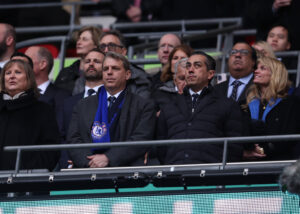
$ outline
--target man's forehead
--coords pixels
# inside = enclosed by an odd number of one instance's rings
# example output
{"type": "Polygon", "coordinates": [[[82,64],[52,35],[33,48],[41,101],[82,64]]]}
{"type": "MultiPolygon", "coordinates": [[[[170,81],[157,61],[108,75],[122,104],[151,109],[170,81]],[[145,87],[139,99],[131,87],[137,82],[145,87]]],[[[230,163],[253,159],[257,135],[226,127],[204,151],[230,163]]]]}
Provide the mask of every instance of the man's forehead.
{"type": "Polygon", "coordinates": [[[187,62],[191,63],[198,62],[204,63],[206,59],[206,57],[202,55],[196,55],[198,54],[194,55],[191,55],[193,56],[189,57],[187,62]]]}
{"type": "Polygon", "coordinates": [[[105,56],[99,52],[96,51],[92,51],[90,52],[86,55],[86,58],[96,57],[98,58],[102,58],[105,56]]]}
{"type": "Polygon", "coordinates": [[[178,37],[172,34],[166,34],[168,35],[164,35],[160,40],[159,44],[171,44],[175,46],[180,45],[180,41],[179,41],[178,37]]]}
{"type": "Polygon", "coordinates": [[[106,59],[105,57],[104,64],[105,66],[114,65],[123,65],[121,60],[115,59],[111,57],[107,57],[106,59]]]}
{"type": "Polygon", "coordinates": [[[232,49],[236,49],[240,50],[241,49],[245,49],[251,51],[251,49],[249,45],[245,43],[236,43],[233,47],[232,49]]]}
{"type": "Polygon", "coordinates": [[[107,43],[105,44],[110,43],[114,43],[118,45],[122,44],[121,43],[120,39],[116,36],[114,35],[106,35],[101,39],[100,43],[107,43]]]}

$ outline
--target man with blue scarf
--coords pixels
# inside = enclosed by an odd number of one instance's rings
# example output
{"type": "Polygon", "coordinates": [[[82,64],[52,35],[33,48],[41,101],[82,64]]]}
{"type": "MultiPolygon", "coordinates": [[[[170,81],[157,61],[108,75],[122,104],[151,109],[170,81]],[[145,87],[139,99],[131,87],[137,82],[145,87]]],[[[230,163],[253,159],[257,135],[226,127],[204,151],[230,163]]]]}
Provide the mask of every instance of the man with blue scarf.
{"type": "MultiPolygon", "coordinates": [[[[70,126],[67,139],[68,143],[104,143],[108,144],[112,142],[129,141],[136,141],[149,140],[153,139],[153,135],[155,126],[155,113],[153,103],[131,92],[126,86],[131,74],[128,61],[123,55],[116,53],[108,52],[105,57],[103,63],[103,80],[104,86],[98,90],[97,96],[92,96],[82,100],[75,106],[72,116],[72,120],[70,126]]],[[[144,159],[147,148],[128,147],[112,148],[107,147],[106,149],[94,150],[96,149],[77,149],[69,152],[75,167],[94,167],[144,165],[144,159]]]]}

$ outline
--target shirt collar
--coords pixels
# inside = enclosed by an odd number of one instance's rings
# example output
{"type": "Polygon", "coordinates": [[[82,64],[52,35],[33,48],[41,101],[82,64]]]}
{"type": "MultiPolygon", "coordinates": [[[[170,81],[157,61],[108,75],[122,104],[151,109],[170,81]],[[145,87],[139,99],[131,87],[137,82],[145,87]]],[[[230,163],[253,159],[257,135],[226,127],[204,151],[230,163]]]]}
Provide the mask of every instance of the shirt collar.
{"type": "Polygon", "coordinates": [[[117,99],[120,94],[121,94],[123,90],[119,92],[114,95],[111,95],[107,90],[107,98],[111,96],[113,96],[117,99]]]}
{"type": "MultiPolygon", "coordinates": [[[[237,79],[245,85],[247,85],[249,81],[250,81],[253,76],[253,73],[251,73],[247,76],[239,79],[237,79]]],[[[236,79],[231,76],[230,77],[229,81],[229,85],[230,87],[235,80],[238,80],[236,79]]]]}
{"type": "Polygon", "coordinates": [[[0,67],[3,68],[4,66],[9,60],[4,61],[0,62],[0,67]]]}
{"type": "Polygon", "coordinates": [[[200,95],[202,91],[203,90],[197,91],[199,92],[195,92],[190,88],[189,87],[189,92],[192,97],[193,94],[197,94],[200,95]]]}
{"type": "Polygon", "coordinates": [[[85,89],[84,98],[87,97],[88,97],[88,90],[90,89],[94,89],[96,94],[98,90],[102,85],[103,87],[103,84],[102,84],[100,85],[99,85],[95,87],[91,88],[87,86],[85,86],[85,89]]]}
{"type": "Polygon", "coordinates": [[[22,92],[21,92],[17,94],[12,97],[11,96],[7,94],[3,94],[3,99],[6,100],[13,100],[18,99],[21,95],[25,93],[24,91],[22,92]]]}
{"type": "Polygon", "coordinates": [[[50,80],[47,80],[47,81],[43,83],[38,86],[38,89],[40,89],[40,94],[44,94],[50,83],[50,80]]]}

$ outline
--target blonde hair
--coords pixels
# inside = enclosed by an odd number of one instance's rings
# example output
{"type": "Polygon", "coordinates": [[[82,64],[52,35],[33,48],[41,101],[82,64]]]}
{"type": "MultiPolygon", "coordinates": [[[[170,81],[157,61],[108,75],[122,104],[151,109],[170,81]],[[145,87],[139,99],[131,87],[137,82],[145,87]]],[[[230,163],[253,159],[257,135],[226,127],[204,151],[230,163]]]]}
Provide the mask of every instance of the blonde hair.
{"type": "Polygon", "coordinates": [[[291,84],[289,80],[288,79],[288,72],[284,64],[278,60],[270,57],[262,57],[258,59],[258,63],[260,63],[269,68],[271,72],[271,76],[269,84],[265,91],[264,95],[263,93],[262,95],[259,85],[255,84],[252,85],[249,89],[247,95],[247,104],[249,104],[252,100],[256,98],[270,102],[270,106],[271,105],[273,104],[271,99],[274,99],[286,97],[288,94],[288,90],[291,84]]]}
{"type": "Polygon", "coordinates": [[[28,84],[27,86],[27,90],[29,89],[33,89],[35,97],[38,98],[39,96],[39,91],[38,91],[34,73],[32,68],[29,64],[29,63],[23,61],[23,60],[16,59],[14,60],[10,60],[10,61],[6,63],[1,72],[0,77],[0,92],[2,92],[6,93],[5,78],[5,72],[15,64],[25,71],[26,76],[28,84]]]}
{"type": "Polygon", "coordinates": [[[258,57],[269,57],[277,59],[276,58],[275,54],[270,44],[265,41],[264,41],[261,40],[256,42],[252,45],[257,45],[261,47],[266,52],[268,56],[264,55],[265,54],[260,51],[256,50],[258,57]]]}

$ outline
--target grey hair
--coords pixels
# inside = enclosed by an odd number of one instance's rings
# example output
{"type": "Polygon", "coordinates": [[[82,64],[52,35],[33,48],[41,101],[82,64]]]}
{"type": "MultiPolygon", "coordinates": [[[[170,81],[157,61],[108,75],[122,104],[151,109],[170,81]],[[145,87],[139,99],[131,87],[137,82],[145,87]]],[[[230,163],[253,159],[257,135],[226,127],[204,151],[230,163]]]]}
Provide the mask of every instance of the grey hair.
{"type": "Polygon", "coordinates": [[[175,63],[174,72],[174,78],[175,78],[178,72],[178,67],[181,63],[186,62],[187,62],[188,58],[183,58],[181,59],[175,63]]]}

